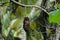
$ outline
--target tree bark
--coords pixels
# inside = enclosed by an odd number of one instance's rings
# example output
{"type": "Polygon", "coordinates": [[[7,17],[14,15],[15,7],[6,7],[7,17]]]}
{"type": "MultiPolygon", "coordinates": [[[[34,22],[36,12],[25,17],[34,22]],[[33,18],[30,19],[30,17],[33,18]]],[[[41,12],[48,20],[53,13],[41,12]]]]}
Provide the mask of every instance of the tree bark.
{"type": "MultiPolygon", "coordinates": [[[[40,16],[36,19],[43,25],[38,26],[41,28],[38,30],[41,30],[43,37],[44,40],[47,40],[47,35],[46,28],[48,24],[48,14],[42,10],[41,9],[40,16]]],[[[46,2],[47,4],[47,0],[43,0],[41,4],[41,7],[45,9],[47,6],[46,2]]]]}

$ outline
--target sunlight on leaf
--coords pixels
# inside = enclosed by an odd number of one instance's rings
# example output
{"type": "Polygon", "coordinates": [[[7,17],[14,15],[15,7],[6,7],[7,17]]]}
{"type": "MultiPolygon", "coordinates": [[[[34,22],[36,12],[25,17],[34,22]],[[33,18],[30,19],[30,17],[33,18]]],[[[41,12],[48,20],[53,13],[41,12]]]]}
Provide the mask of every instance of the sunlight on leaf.
{"type": "Polygon", "coordinates": [[[49,17],[49,22],[60,23],[60,10],[57,10],[50,12],[49,17]]]}

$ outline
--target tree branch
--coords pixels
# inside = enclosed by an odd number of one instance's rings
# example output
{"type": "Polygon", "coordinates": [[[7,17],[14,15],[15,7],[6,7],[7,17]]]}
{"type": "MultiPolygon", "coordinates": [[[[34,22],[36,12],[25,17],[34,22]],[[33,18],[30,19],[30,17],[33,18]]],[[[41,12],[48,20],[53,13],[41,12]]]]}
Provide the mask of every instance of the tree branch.
{"type": "MultiPolygon", "coordinates": [[[[43,8],[39,6],[35,5],[26,5],[18,2],[14,0],[11,1],[13,2],[20,6],[25,7],[33,7],[38,8],[44,11],[48,14],[48,12],[43,8]]],[[[9,2],[0,2],[0,6],[1,6],[7,3],[11,3],[9,2]]]]}
{"type": "Polygon", "coordinates": [[[44,11],[48,14],[48,12],[43,8],[39,6],[35,5],[28,5],[22,4],[18,2],[17,2],[14,0],[11,1],[15,3],[18,5],[25,7],[33,7],[38,8],[44,11]]]}

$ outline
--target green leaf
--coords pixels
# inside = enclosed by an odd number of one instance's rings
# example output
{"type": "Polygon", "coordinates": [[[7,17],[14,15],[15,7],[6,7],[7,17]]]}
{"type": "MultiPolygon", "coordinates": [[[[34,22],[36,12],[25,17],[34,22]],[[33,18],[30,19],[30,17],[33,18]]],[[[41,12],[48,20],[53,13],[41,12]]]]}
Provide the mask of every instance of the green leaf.
{"type": "Polygon", "coordinates": [[[49,13],[49,19],[48,17],[49,22],[58,23],[60,23],[60,10],[56,10],[49,13]]]}
{"type": "Polygon", "coordinates": [[[60,3],[57,3],[56,7],[57,5],[57,9],[58,7],[60,10],[60,3]]]}

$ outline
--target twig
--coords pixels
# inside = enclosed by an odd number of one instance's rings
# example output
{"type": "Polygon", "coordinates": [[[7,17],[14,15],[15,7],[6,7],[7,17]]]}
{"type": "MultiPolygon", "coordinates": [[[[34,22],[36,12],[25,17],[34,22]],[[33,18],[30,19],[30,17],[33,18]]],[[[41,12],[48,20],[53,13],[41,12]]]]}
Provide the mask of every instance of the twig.
{"type": "MultiPolygon", "coordinates": [[[[43,8],[39,6],[35,5],[27,5],[17,2],[14,0],[11,1],[21,6],[26,7],[33,7],[38,8],[44,11],[48,14],[48,12],[43,8]]],[[[4,2],[2,3],[1,1],[0,6],[1,6],[7,3],[11,3],[9,2],[4,2]]]]}
{"type": "Polygon", "coordinates": [[[26,7],[33,7],[38,8],[44,11],[48,14],[48,12],[43,8],[39,6],[35,5],[27,5],[19,3],[14,0],[11,1],[21,6],[26,7]]]}

